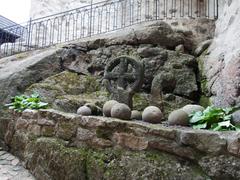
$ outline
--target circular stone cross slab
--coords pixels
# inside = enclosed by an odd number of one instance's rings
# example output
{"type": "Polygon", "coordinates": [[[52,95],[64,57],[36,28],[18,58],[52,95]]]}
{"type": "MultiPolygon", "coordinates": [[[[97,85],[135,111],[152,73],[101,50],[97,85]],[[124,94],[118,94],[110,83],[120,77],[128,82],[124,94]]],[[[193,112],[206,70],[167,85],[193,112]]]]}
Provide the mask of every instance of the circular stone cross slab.
{"type": "Polygon", "coordinates": [[[130,107],[132,107],[132,97],[134,93],[135,92],[139,90],[142,85],[143,81],[144,73],[144,69],[142,63],[139,62],[131,57],[127,56],[121,56],[114,59],[106,66],[104,75],[104,79],[103,83],[104,83],[107,89],[111,94],[112,98],[113,99],[117,100],[119,102],[127,104],[130,107]]]}

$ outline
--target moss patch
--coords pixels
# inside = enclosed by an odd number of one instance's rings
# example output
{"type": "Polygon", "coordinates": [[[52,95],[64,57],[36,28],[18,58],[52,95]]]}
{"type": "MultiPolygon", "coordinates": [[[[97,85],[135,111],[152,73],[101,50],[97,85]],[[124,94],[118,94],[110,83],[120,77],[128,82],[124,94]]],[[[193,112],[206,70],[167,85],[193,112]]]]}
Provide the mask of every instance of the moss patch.
{"type": "Polygon", "coordinates": [[[26,154],[31,155],[27,160],[27,167],[33,172],[36,177],[42,179],[37,175],[40,168],[50,177],[54,179],[63,179],[62,176],[66,179],[112,179],[116,180],[125,179],[154,179],[157,177],[160,179],[171,179],[175,178],[180,179],[189,178],[193,179],[199,177],[203,179],[207,178],[205,174],[196,165],[177,158],[171,155],[157,151],[150,151],[146,152],[144,151],[138,152],[128,151],[121,149],[108,149],[100,150],[85,148],[78,148],[66,147],[64,141],[51,138],[40,138],[28,145],[27,152],[26,154]]]}
{"type": "Polygon", "coordinates": [[[202,95],[200,98],[199,103],[200,105],[206,108],[207,107],[211,105],[210,98],[202,95]]]}
{"type": "Polygon", "coordinates": [[[133,97],[133,109],[136,110],[143,111],[148,105],[149,107],[149,98],[147,94],[141,93],[136,93],[133,97]]]}

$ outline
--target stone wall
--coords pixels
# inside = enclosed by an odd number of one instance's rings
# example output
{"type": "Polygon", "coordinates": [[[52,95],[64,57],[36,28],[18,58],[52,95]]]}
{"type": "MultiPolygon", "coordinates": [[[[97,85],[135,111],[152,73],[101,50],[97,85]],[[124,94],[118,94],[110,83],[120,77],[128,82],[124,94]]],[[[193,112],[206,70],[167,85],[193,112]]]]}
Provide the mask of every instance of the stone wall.
{"type": "Polygon", "coordinates": [[[240,93],[240,78],[240,60],[239,55],[240,33],[239,29],[240,21],[239,22],[240,14],[240,6],[238,1],[227,0],[225,4],[223,13],[221,13],[216,25],[216,30],[214,39],[213,43],[207,53],[205,58],[202,58],[202,62],[204,65],[204,69],[207,79],[207,87],[213,103],[218,106],[233,106],[240,103],[239,95],[240,93]]]}
{"type": "Polygon", "coordinates": [[[37,179],[130,179],[204,179],[240,179],[239,138],[239,133],[235,132],[217,132],[202,130],[192,130],[191,128],[175,127],[168,127],[163,124],[159,125],[154,125],[138,121],[125,121],[103,117],[85,117],[52,110],[33,111],[27,110],[20,114],[14,114],[8,127],[5,139],[10,148],[11,152],[20,157],[25,161],[27,166],[37,179]]]}

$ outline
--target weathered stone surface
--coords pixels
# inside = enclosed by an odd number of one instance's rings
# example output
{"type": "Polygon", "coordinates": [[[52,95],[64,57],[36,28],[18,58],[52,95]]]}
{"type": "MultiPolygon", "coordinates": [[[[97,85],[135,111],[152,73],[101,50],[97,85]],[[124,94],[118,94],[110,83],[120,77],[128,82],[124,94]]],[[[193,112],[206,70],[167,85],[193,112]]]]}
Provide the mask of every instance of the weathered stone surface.
{"type": "Polygon", "coordinates": [[[176,46],[175,51],[179,53],[184,53],[185,49],[184,50],[184,45],[181,44],[181,45],[176,46]]]}
{"type": "Polygon", "coordinates": [[[240,146],[240,142],[239,139],[233,139],[235,138],[231,139],[232,138],[229,139],[227,145],[228,143],[227,148],[228,150],[231,154],[239,156],[240,154],[240,148],[239,150],[240,146]]]}
{"type": "Polygon", "coordinates": [[[153,179],[157,177],[166,179],[188,177],[189,179],[197,177],[200,179],[204,179],[208,176],[203,172],[194,164],[182,163],[173,156],[162,153],[150,152],[136,152],[124,150],[125,151],[99,150],[86,149],[82,148],[77,149],[65,147],[63,142],[53,139],[45,138],[41,138],[30,144],[27,150],[27,154],[32,154],[32,158],[27,160],[27,165],[37,178],[42,178],[41,172],[45,172],[45,176],[47,175],[49,178],[60,179],[64,177],[71,179],[79,178],[84,179],[118,179],[116,180],[125,179],[138,179],[140,178],[153,179]],[[175,167],[178,171],[171,172],[171,168],[175,167]]]}
{"type": "Polygon", "coordinates": [[[205,108],[199,105],[194,105],[190,104],[185,106],[181,109],[184,111],[189,115],[195,112],[201,111],[205,110],[203,109],[205,108]]]}
{"type": "Polygon", "coordinates": [[[77,132],[76,139],[82,141],[91,140],[94,136],[95,134],[89,130],[79,127],[78,126],[77,132]]]}
{"type": "Polygon", "coordinates": [[[85,116],[89,116],[92,115],[92,111],[89,107],[85,106],[81,106],[77,111],[77,114],[85,116]]]}
{"type": "Polygon", "coordinates": [[[240,79],[240,66],[239,49],[240,39],[238,38],[240,34],[239,29],[240,22],[238,20],[240,16],[239,9],[239,3],[236,1],[227,1],[224,5],[223,11],[220,16],[216,24],[216,29],[215,36],[213,42],[208,51],[208,55],[204,58],[202,58],[202,62],[204,65],[204,71],[206,75],[207,79],[207,87],[210,93],[212,103],[217,106],[227,107],[228,106],[234,106],[240,102],[239,94],[240,86],[239,87],[240,79]]]}
{"type": "Polygon", "coordinates": [[[0,79],[0,111],[1,115],[0,122],[0,139],[2,140],[6,132],[5,131],[7,125],[9,121],[8,117],[9,113],[3,105],[10,102],[11,97],[24,92],[25,89],[32,84],[41,81],[41,80],[58,73],[61,71],[60,65],[60,61],[56,52],[57,52],[59,48],[51,48],[46,50],[39,50],[32,52],[22,53],[21,55],[17,55],[9,57],[3,58],[0,61],[0,70],[1,74],[0,79]]]}
{"type": "Polygon", "coordinates": [[[124,120],[130,120],[131,118],[131,110],[126,104],[120,103],[116,103],[116,105],[115,103],[111,109],[111,117],[116,118],[118,118],[124,120]]]}
{"type": "Polygon", "coordinates": [[[50,178],[62,179],[64,177],[68,177],[68,179],[73,179],[79,177],[83,177],[83,180],[86,175],[84,171],[84,151],[79,151],[72,149],[64,149],[64,147],[61,143],[61,141],[57,141],[50,139],[48,141],[45,139],[40,139],[35,142],[30,143],[27,148],[28,156],[32,153],[32,157],[27,160],[26,165],[34,174],[37,179],[41,179],[45,177],[50,178]]]}
{"type": "Polygon", "coordinates": [[[142,120],[146,122],[153,123],[161,123],[163,116],[163,115],[161,111],[158,107],[154,106],[148,106],[150,107],[146,107],[143,112],[142,115],[142,120]]]}
{"type": "Polygon", "coordinates": [[[112,100],[105,102],[105,104],[103,106],[103,114],[107,117],[111,117],[111,110],[114,105],[118,103],[116,100],[112,100]]]}
{"type": "Polygon", "coordinates": [[[1,77],[0,81],[1,91],[1,110],[3,104],[9,102],[10,98],[18,93],[23,93],[24,90],[30,85],[50,76],[60,72],[60,61],[56,54],[56,48],[42,51],[36,51],[33,53],[25,53],[25,56],[20,57],[14,56],[6,58],[1,59],[1,77]]]}
{"type": "Polygon", "coordinates": [[[38,125],[47,126],[54,126],[55,124],[52,120],[42,119],[38,119],[37,123],[38,125]]]}
{"type": "Polygon", "coordinates": [[[196,56],[200,56],[205,50],[207,50],[210,45],[211,45],[212,41],[213,40],[207,40],[199,44],[197,48],[195,49],[194,53],[196,56]]]}
{"type": "Polygon", "coordinates": [[[232,156],[226,155],[221,155],[219,156],[212,156],[214,157],[207,156],[203,158],[199,161],[199,163],[205,171],[208,170],[208,173],[210,177],[214,177],[217,179],[239,179],[240,176],[239,169],[240,162],[232,156]],[[218,163],[215,162],[218,161],[218,163]]]}
{"type": "Polygon", "coordinates": [[[239,110],[235,112],[232,114],[232,120],[233,124],[238,125],[240,125],[240,111],[239,110]]]}
{"type": "Polygon", "coordinates": [[[65,71],[63,72],[58,74],[54,76],[48,78],[41,82],[42,83],[35,84],[31,86],[27,89],[27,93],[37,92],[40,96],[41,95],[43,101],[50,103],[53,103],[55,99],[59,96],[68,95],[76,95],[84,93],[90,93],[95,92],[100,90],[100,88],[99,83],[97,78],[92,76],[78,75],[77,73],[67,72],[69,71],[65,71]]]}
{"type": "Polygon", "coordinates": [[[29,171],[25,169],[18,158],[5,151],[1,149],[0,150],[0,174],[1,180],[9,180],[7,179],[15,180],[19,179],[30,180],[35,180],[35,178],[31,175],[29,171]]]}
{"type": "Polygon", "coordinates": [[[184,111],[180,109],[178,110],[176,110],[170,113],[168,119],[168,124],[171,125],[176,125],[187,126],[189,123],[189,119],[188,114],[184,111]]]}
{"type": "Polygon", "coordinates": [[[147,149],[148,145],[148,142],[142,137],[138,137],[131,134],[123,133],[115,133],[113,137],[117,144],[121,145],[122,146],[128,148],[132,150],[143,150],[147,149]]]}
{"type": "Polygon", "coordinates": [[[207,152],[208,153],[212,153],[216,155],[217,153],[221,153],[226,147],[227,142],[226,139],[222,139],[218,132],[215,132],[203,131],[202,130],[197,132],[191,131],[182,131],[180,135],[180,142],[184,144],[184,145],[188,145],[193,147],[201,151],[207,152]]]}
{"type": "Polygon", "coordinates": [[[95,91],[97,92],[81,94],[77,95],[66,95],[58,96],[53,103],[52,106],[55,109],[60,110],[65,112],[76,113],[78,108],[81,106],[85,105],[88,103],[94,104],[95,105],[99,107],[102,107],[104,103],[108,100],[109,100],[109,94],[105,91],[95,91]]]}
{"type": "Polygon", "coordinates": [[[131,119],[138,120],[142,120],[142,113],[140,111],[134,110],[131,112],[131,119]]]}
{"type": "Polygon", "coordinates": [[[129,56],[121,56],[112,60],[107,64],[104,72],[104,76],[103,83],[108,91],[111,95],[111,99],[118,101],[119,103],[123,103],[127,105],[132,109],[133,105],[132,99],[134,94],[138,91],[139,91],[142,85],[144,76],[144,69],[143,64],[139,62],[140,61],[129,56]]]}
{"type": "Polygon", "coordinates": [[[57,137],[61,138],[65,140],[70,140],[76,133],[77,127],[76,127],[74,122],[64,121],[60,122],[57,125],[56,129],[56,133],[57,137]]]}

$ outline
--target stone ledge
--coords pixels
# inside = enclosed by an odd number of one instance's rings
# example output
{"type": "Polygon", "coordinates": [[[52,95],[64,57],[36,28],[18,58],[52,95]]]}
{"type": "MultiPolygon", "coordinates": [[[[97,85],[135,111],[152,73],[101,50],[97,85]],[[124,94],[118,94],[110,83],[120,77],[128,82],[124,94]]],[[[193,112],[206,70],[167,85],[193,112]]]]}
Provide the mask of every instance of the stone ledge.
{"type": "MultiPolygon", "coordinates": [[[[118,119],[96,116],[80,116],[76,114],[66,113],[50,109],[49,110],[31,111],[25,111],[22,116],[19,114],[15,114],[11,124],[13,123],[15,127],[14,131],[24,133],[28,136],[32,135],[33,130],[35,136],[56,137],[68,141],[71,146],[78,146],[79,143],[92,147],[97,147],[102,148],[112,146],[118,146],[133,150],[139,150],[156,149],[179,155],[187,158],[194,159],[198,158],[198,155],[202,153],[215,154],[232,154],[239,157],[239,151],[240,145],[239,141],[240,137],[240,133],[236,132],[219,132],[203,130],[193,130],[192,128],[188,127],[167,126],[163,124],[151,124],[139,121],[123,121],[118,119]],[[39,128],[41,129],[38,131],[34,131],[39,128]]],[[[8,134],[13,134],[13,129],[10,125],[6,136],[6,140],[9,141],[8,134]]]]}
{"type": "Polygon", "coordinates": [[[120,149],[124,151],[139,152],[154,152],[171,154],[178,158],[184,159],[185,161],[194,162],[208,174],[212,177],[219,178],[222,173],[222,168],[226,177],[234,177],[234,173],[240,179],[239,168],[240,161],[239,157],[240,155],[239,151],[240,145],[239,141],[240,133],[236,132],[218,132],[203,130],[194,130],[189,127],[167,126],[163,124],[151,124],[139,121],[123,121],[118,119],[95,116],[80,116],[76,114],[66,113],[50,109],[49,110],[31,111],[25,111],[23,114],[19,113],[14,113],[6,133],[5,140],[11,151],[19,157],[25,160],[27,146],[32,142],[38,139],[48,137],[54,138],[64,142],[66,147],[83,148],[90,148],[95,150],[120,149]],[[234,163],[224,162],[223,158],[231,159],[234,163]],[[219,165],[217,171],[214,170],[215,166],[210,165],[215,163],[219,165]],[[222,157],[218,161],[218,157],[222,157]]]}

